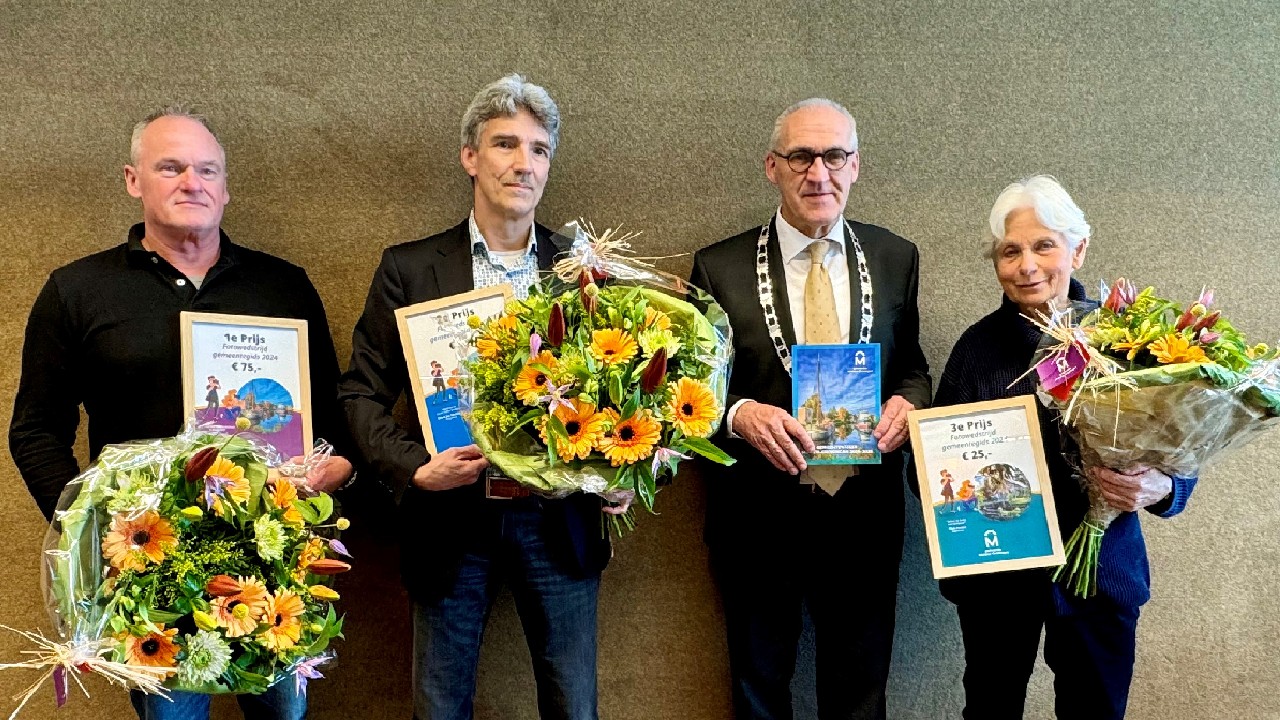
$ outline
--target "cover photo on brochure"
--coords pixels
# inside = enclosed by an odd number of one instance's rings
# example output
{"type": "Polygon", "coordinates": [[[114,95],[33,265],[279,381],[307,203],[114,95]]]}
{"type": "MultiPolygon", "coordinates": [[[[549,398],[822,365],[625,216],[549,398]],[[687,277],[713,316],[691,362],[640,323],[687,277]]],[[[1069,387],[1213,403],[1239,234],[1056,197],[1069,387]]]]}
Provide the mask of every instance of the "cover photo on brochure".
{"type": "Polygon", "coordinates": [[[817,449],[816,453],[805,459],[808,463],[822,465],[879,464],[881,460],[876,440],[872,433],[880,419],[881,395],[880,344],[866,344],[798,345],[792,348],[792,382],[793,414],[810,435],[817,449]]]}

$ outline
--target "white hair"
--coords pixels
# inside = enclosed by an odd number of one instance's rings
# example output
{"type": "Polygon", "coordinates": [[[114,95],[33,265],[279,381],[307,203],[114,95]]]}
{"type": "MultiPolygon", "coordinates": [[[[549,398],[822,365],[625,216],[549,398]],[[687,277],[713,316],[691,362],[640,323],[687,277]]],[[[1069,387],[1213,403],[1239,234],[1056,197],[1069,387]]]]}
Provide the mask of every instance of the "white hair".
{"type": "MultiPolygon", "coordinates": [[[[770,138],[770,150],[777,150],[780,142],[784,123],[789,116],[802,109],[813,107],[826,107],[836,110],[848,120],[850,131],[849,145],[847,149],[853,152],[858,150],[858,140],[856,122],[853,116],[845,107],[834,101],[826,98],[815,97],[799,101],[785,109],[776,119],[770,138]]],[[[821,151],[826,148],[814,148],[821,151]]]]}
{"type": "Polygon", "coordinates": [[[1067,241],[1070,251],[1074,252],[1084,240],[1090,237],[1091,228],[1082,211],[1058,181],[1050,175],[1035,175],[1010,184],[1000,194],[992,207],[989,218],[991,241],[988,256],[993,258],[997,245],[1005,239],[1007,218],[1015,210],[1026,208],[1033,209],[1039,222],[1050,230],[1061,233],[1067,241]]]}
{"type": "Polygon", "coordinates": [[[226,151],[216,133],[205,116],[193,110],[182,102],[165,106],[150,113],[135,124],[132,131],[130,147],[130,156],[131,164],[136,166],[139,162],[143,133],[151,123],[164,117],[183,117],[200,123],[214,138],[221,152],[224,166],[226,165],[226,151]]]}
{"type": "Polygon", "coordinates": [[[486,86],[479,91],[464,113],[461,128],[461,143],[463,147],[478,148],[483,125],[489,120],[499,117],[514,117],[521,109],[529,111],[548,134],[550,152],[553,156],[558,144],[560,124],[560,110],[544,87],[529,82],[521,74],[511,73],[486,86]]]}

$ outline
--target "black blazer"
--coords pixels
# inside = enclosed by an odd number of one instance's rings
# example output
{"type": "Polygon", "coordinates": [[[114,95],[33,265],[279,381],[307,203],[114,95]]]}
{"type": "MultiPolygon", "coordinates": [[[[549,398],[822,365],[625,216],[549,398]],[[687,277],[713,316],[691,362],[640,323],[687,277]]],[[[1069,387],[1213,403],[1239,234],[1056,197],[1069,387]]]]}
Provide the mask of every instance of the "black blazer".
{"type": "MultiPolygon", "coordinates": [[[[396,422],[391,412],[401,394],[411,387],[394,312],[397,308],[470,291],[474,287],[471,244],[467,221],[439,234],[386,249],[372,281],[362,316],[354,329],[351,362],[340,383],[339,392],[364,469],[378,477],[391,489],[399,508],[403,579],[414,598],[428,601],[442,596],[452,586],[464,549],[496,534],[496,513],[485,512],[484,482],[440,492],[421,491],[410,483],[415,470],[429,460],[413,402],[409,403],[412,421],[405,427],[396,422]]],[[[597,496],[578,493],[564,500],[544,501],[547,542],[571,575],[596,574],[608,563],[611,547],[601,530],[601,501],[597,496]]],[[[547,227],[536,226],[538,267],[546,271],[560,251],[547,227]]]]}
{"type": "MultiPolygon", "coordinates": [[[[791,379],[776,354],[765,323],[757,291],[756,250],[761,228],[757,227],[696,252],[690,283],[713,295],[731,319],[735,352],[726,409],[744,397],[792,411],[791,379]]],[[[918,285],[919,254],[915,245],[883,228],[850,221],[866,256],[874,291],[872,341],[881,345],[883,399],[899,394],[919,409],[928,406],[932,385],[926,358],[919,344],[918,285]]],[[[739,462],[729,468],[703,463],[701,467],[708,484],[707,541],[713,547],[778,547],[792,531],[788,510],[796,500],[798,479],[777,470],[745,440],[729,439],[723,426],[714,440],[739,462]]],[[[835,500],[850,503],[883,503],[879,509],[902,506],[902,450],[884,454],[881,466],[862,466],[858,476],[844,485],[835,500]]],[[[776,226],[771,220],[768,264],[773,290],[772,302],[787,345],[796,344],[776,226]]],[[[859,336],[861,289],[855,254],[850,250],[850,336],[859,336]]],[[[880,515],[892,520],[891,514],[878,513],[875,507],[860,517],[880,515]]],[[[891,532],[902,523],[900,510],[896,523],[880,528],[891,532]]]]}

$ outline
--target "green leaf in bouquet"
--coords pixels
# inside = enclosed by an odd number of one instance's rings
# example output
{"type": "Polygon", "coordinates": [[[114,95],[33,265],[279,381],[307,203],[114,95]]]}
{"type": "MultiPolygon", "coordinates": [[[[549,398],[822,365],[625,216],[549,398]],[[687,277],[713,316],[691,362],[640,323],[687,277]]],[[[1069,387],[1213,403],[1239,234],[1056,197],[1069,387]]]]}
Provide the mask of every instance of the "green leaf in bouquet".
{"type": "Polygon", "coordinates": [[[736,460],[707,440],[703,438],[698,438],[684,437],[678,443],[689,450],[707,459],[723,465],[730,466],[734,464],[736,460]]]}
{"type": "Polygon", "coordinates": [[[250,496],[246,506],[251,508],[257,506],[262,497],[268,474],[268,469],[264,464],[255,461],[246,464],[245,469],[245,479],[250,483],[250,496]]]}
{"type": "Polygon", "coordinates": [[[657,490],[656,479],[652,474],[650,465],[643,463],[637,463],[630,466],[635,482],[635,490],[649,512],[657,514],[654,508],[657,490]]]}
{"type": "Polygon", "coordinates": [[[619,371],[615,369],[611,369],[608,376],[608,391],[611,402],[615,407],[622,404],[622,399],[624,395],[622,379],[619,371]]]}
{"type": "Polygon", "coordinates": [[[333,499],[327,493],[320,493],[320,494],[307,500],[306,503],[310,504],[315,510],[318,518],[313,524],[325,522],[333,513],[333,499]]]}
{"type": "Polygon", "coordinates": [[[536,420],[540,416],[547,414],[541,407],[524,412],[518,419],[516,424],[508,433],[508,435],[514,434],[515,432],[536,420]]]}
{"type": "Polygon", "coordinates": [[[312,525],[319,524],[321,521],[317,508],[309,502],[304,500],[295,500],[292,505],[299,513],[305,523],[312,525]]]}
{"type": "Polygon", "coordinates": [[[620,412],[621,418],[629,418],[633,416],[639,408],[641,402],[640,393],[638,387],[627,400],[620,412]]]}
{"type": "Polygon", "coordinates": [[[559,459],[555,449],[558,441],[562,439],[568,442],[568,434],[562,422],[553,414],[547,415],[547,428],[550,441],[547,444],[547,455],[549,463],[553,467],[559,463],[559,459]]]}

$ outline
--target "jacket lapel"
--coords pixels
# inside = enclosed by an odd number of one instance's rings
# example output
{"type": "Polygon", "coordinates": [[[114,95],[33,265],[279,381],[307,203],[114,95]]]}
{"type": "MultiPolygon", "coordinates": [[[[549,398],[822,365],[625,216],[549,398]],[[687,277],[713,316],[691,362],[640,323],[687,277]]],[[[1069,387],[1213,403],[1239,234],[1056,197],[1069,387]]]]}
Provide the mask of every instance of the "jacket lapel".
{"type": "Polygon", "coordinates": [[[467,292],[474,289],[470,236],[467,220],[459,224],[438,245],[437,250],[440,256],[431,267],[442,298],[467,292]]]}
{"type": "MultiPolygon", "coordinates": [[[[854,248],[852,223],[845,223],[846,234],[845,253],[848,265],[850,298],[849,329],[849,342],[856,344],[860,336],[861,324],[861,311],[863,299],[863,292],[856,254],[854,248]]],[[[867,249],[863,247],[864,255],[867,249]]],[[[845,222],[842,217],[841,222],[845,222]]]]}
{"type": "Polygon", "coordinates": [[[770,238],[767,248],[769,274],[773,290],[772,295],[773,308],[781,330],[782,336],[788,347],[798,344],[791,314],[784,263],[777,234],[776,219],[770,221],[770,238]]]}

